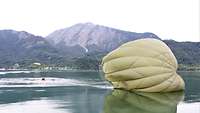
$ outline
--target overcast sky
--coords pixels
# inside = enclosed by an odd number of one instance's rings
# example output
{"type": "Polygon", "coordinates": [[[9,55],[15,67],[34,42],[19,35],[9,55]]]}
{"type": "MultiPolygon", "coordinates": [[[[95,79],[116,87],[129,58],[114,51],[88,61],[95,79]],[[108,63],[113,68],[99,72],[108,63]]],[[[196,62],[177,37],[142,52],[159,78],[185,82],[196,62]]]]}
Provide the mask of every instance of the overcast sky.
{"type": "Polygon", "coordinates": [[[150,32],[154,33],[163,39],[173,39],[179,41],[200,41],[200,31],[199,4],[199,0],[0,0],[0,29],[12,29],[21,31],[22,30],[27,31],[36,35],[46,36],[47,35],[55,30],[63,28],[68,27],[74,24],[79,23],[91,22],[95,24],[103,25],[129,31],[138,32],[150,32]]]}

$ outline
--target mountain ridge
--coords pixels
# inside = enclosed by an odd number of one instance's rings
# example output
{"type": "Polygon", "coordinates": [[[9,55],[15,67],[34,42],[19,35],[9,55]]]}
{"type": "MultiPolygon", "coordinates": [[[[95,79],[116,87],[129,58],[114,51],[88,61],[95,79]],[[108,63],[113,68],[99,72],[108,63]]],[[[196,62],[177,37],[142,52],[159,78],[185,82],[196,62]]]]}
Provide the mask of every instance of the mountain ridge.
{"type": "MultiPolygon", "coordinates": [[[[152,33],[147,32],[141,33],[132,32],[120,30],[90,23],[82,23],[80,24],[76,24],[72,26],[63,29],[57,30],[53,32],[46,37],[37,36],[32,34],[25,31],[5,30],[0,30],[0,67],[10,67],[17,63],[22,67],[29,67],[32,63],[37,62],[50,66],[67,66],[72,68],[83,69],[99,69],[98,67],[101,62],[102,57],[114,49],[120,46],[121,44],[138,39],[145,38],[155,38],[161,40],[158,36],[152,33]]],[[[179,63],[179,64],[190,65],[200,65],[200,61],[199,57],[200,53],[200,42],[177,42],[173,40],[163,40],[171,49],[175,55],[179,63]]]]}
{"type": "Polygon", "coordinates": [[[45,58],[49,56],[57,56],[56,53],[58,53],[56,49],[55,49],[43,38],[39,36],[36,36],[27,32],[23,31],[7,30],[0,30],[0,67],[3,67],[5,63],[7,65],[12,65],[16,63],[26,63],[22,61],[24,61],[29,60],[26,62],[32,62],[31,60],[35,61],[39,61],[45,63],[49,61],[49,60],[45,58]]]}
{"type": "Polygon", "coordinates": [[[58,47],[58,49],[63,48],[63,46],[73,46],[78,45],[84,49],[86,53],[87,52],[94,51],[107,52],[112,50],[116,48],[123,43],[133,40],[141,38],[155,38],[159,39],[159,37],[152,33],[140,33],[124,31],[113,28],[111,28],[103,26],[90,23],[82,23],[80,24],[76,24],[70,27],[58,30],[57,30],[46,37],[45,37],[49,42],[55,46],[62,45],[61,47],[58,47]],[[94,49],[95,47],[95,51],[94,49]]]}

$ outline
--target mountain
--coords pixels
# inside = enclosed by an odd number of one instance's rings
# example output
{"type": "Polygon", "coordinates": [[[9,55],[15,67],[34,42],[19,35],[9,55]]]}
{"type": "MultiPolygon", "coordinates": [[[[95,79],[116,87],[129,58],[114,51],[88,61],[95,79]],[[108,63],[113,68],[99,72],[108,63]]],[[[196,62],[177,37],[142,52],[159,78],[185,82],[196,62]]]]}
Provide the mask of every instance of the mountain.
{"type": "Polygon", "coordinates": [[[139,33],[124,31],[116,29],[103,26],[97,25],[90,23],[82,23],[71,26],[71,27],[58,30],[48,35],[46,38],[53,46],[67,55],[71,55],[76,56],[74,55],[82,56],[86,53],[99,52],[108,52],[116,48],[122,44],[129,41],[142,38],[154,38],[159,39],[159,37],[152,33],[139,33]]]}
{"type": "Polygon", "coordinates": [[[175,55],[179,63],[180,64],[195,65],[200,65],[200,42],[177,42],[173,40],[163,40],[171,49],[172,51],[175,55]]]}
{"type": "Polygon", "coordinates": [[[12,65],[16,63],[18,63],[22,65],[27,65],[25,64],[39,61],[38,62],[46,63],[48,62],[55,57],[57,57],[57,55],[58,51],[53,47],[43,38],[42,37],[33,35],[24,31],[5,30],[0,30],[0,67],[4,67],[12,65]]]}
{"type": "MultiPolygon", "coordinates": [[[[110,28],[105,26],[97,25],[90,23],[80,23],[67,28],[61,29],[54,32],[45,37],[50,43],[62,53],[66,56],[70,56],[70,54],[73,58],[73,64],[77,65],[81,68],[93,68],[97,69],[99,64],[100,64],[102,57],[109,52],[118,47],[122,44],[127,42],[130,41],[142,38],[153,38],[160,39],[159,37],[152,33],[138,33],[119,30],[114,28],[110,28]]],[[[188,65],[200,65],[200,43],[198,42],[177,42],[173,40],[163,40],[171,49],[175,55],[179,64],[188,65]]]]}
{"type": "MultiPolygon", "coordinates": [[[[88,23],[83,23],[81,24],[77,24],[70,27],[58,30],[50,34],[46,37],[42,37],[31,34],[24,31],[4,30],[0,30],[0,67],[8,67],[12,66],[17,63],[22,67],[29,67],[32,63],[37,62],[48,65],[53,66],[67,66],[72,68],[81,69],[99,69],[99,65],[103,56],[114,49],[118,47],[122,44],[126,42],[142,38],[152,38],[161,39],[153,33],[139,33],[124,31],[116,29],[94,24],[88,23]]],[[[200,65],[200,42],[177,42],[173,40],[163,40],[171,49],[175,55],[177,59],[179,64],[184,65],[189,65],[191,68],[191,65],[198,66],[200,65]]],[[[186,69],[185,67],[180,69],[186,69]]]]}

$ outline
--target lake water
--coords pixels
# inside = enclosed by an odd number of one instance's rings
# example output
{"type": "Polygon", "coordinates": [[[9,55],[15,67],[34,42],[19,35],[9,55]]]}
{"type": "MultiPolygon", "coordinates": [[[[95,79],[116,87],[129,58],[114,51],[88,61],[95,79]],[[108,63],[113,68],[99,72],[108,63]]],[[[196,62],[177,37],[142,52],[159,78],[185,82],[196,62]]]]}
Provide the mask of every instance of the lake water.
{"type": "Polygon", "coordinates": [[[0,113],[200,113],[200,72],[180,72],[186,83],[186,88],[185,92],[163,93],[164,94],[156,93],[131,93],[126,91],[118,90],[113,90],[111,86],[103,79],[101,73],[97,72],[32,72],[0,72],[0,113]],[[41,80],[44,76],[45,80],[41,80]]]}

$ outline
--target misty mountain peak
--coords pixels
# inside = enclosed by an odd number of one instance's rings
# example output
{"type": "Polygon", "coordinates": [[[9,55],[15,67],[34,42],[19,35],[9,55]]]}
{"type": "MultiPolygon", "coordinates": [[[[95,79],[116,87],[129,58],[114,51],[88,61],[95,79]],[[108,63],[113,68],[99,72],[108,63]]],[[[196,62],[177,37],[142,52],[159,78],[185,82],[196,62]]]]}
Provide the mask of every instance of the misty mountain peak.
{"type": "Polygon", "coordinates": [[[70,27],[58,30],[52,33],[46,37],[47,41],[48,39],[50,43],[59,48],[64,48],[64,46],[70,47],[74,46],[78,46],[77,45],[85,49],[85,52],[90,51],[109,51],[114,49],[123,43],[133,40],[141,38],[155,38],[159,39],[155,34],[151,33],[139,33],[124,31],[99,25],[97,25],[87,22],[89,23],[82,23],[76,24],[70,27]]]}

